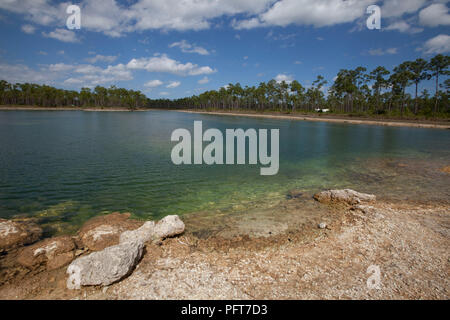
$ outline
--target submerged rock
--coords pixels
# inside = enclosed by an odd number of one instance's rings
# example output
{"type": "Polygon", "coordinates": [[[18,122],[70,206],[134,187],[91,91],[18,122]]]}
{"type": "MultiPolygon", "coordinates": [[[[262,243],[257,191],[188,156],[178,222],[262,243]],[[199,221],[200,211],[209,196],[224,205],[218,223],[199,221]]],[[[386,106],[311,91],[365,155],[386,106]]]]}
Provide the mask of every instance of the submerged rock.
{"type": "Polygon", "coordinates": [[[0,252],[5,251],[36,242],[42,235],[42,229],[34,223],[30,221],[24,220],[12,220],[0,219],[0,252]]]}
{"type": "Polygon", "coordinates": [[[31,246],[22,249],[17,257],[17,261],[22,265],[29,268],[34,268],[44,264],[48,270],[54,270],[70,263],[75,257],[75,252],[76,246],[72,237],[66,236],[51,238],[38,242],[31,246]]]}
{"type": "Polygon", "coordinates": [[[92,251],[99,251],[114,245],[119,244],[120,235],[125,231],[135,229],[141,226],[142,222],[135,220],[129,219],[130,215],[129,213],[119,214],[121,213],[113,213],[108,215],[94,217],[86,222],[80,230],[78,235],[83,245],[92,251]]]}
{"type": "Polygon", "coordinates": [[[293,189],[295,190],[290,190],[286,196],[286,197],[288,200],[301,198],[303,196],[303,192],[301,190],[293,189]]]}
{"type": "Polygon", "coordinates": [[[343,190],[329,190],[318,193],[314,195],[314,199],[320,202],[325,203],[340,203],[338,202],[345,203],[352,205],[359,204],[363,202],[373,202],[377,200],[375,195],[360,193],[356,191],[349,189],[345,189],[343,190]]]}
{"type": "Polygon", "coordinates": [[[72,289],[80,289],[81,286],[99,285],[106,286],[116,282],[129,275],[142,256],[144,244],[135,242],[126,242],[121,244],[109,247],[101,251],[92,253],[86,256],[79,258],[71,263],[67,270],[69,277],[67,281],[67,288],[72,289]]]}

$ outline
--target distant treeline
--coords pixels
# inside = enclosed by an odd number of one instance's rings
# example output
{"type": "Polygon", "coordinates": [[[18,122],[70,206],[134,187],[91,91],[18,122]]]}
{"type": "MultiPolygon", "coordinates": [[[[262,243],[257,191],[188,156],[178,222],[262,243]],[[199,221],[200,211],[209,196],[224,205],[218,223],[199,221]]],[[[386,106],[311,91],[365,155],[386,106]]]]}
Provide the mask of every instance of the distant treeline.
{"type": "Polygon", "coordinates": [[[353,70],[341,69],[325,95],[324,90],[328,83],[320,74],[315,81],[306,88],[295,80],[291,82],[273,80],[261,83],[256,87],[242,86],[238,83],[228,85],[217,90],[208,91],[201,94],[176,100],[162,99],[149,99],[142,92],[114,87],[106,88],[98,86],[93,89],[83,87],[80,92],[58,89],[44,85],[28,84],[11,84],[6,81],[0,81],[0,104],[52,107],[120,107],[132,109],[141,108],[161,108],[219,110],[243,110],[293,112],[313,112],[318,109],[327,109],[335,113],[361,114],[372,115],[376,114],[399,115],[450,116],[449,99],[450,80],[448,78],[449,73],[450,56],[438,55],[428,61],[421,59],[404,62],[390,71],[381,66],[368,73],[366,67],[359,67],[353,70]],[[425,89],[420,92],[420,86],[423,81],[433,79],[435,88],[432,93],[425,89]],[[414,90],[413,95],[405,92],[410,85],[414,90]]]}

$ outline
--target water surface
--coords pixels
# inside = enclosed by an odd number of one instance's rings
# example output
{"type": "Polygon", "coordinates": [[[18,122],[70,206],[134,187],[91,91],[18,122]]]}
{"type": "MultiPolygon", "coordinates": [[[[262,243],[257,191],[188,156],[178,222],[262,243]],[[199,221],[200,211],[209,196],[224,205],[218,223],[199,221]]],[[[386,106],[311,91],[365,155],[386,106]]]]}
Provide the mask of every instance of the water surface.
{"type": "Polygon", "coordinates": [[[285,198],[287,190],[298,189],[307,193],[329,188],[352,188],[365,192],[375,192],[380,198],[422,201],[447,201],[450,197],[450,175],[439,170],[450,163],[450,131],[445,130],[346,124],[193,114],[165,111],[127,112],[39,111],[0,111],[0,217],[5,218],[28,216],[38,217],[43,225],[52,227],[52,233],[72,232],[89,217],[115,211],[130,212],[136,217],[147,219],[159,218],[168,214],[187,214],[204,210],[212,214],[229,213],[265,206],[285,198]],[[174,166],[169,155],[174,144],[170,140],[172,130],[184,127],[192,132],[194,120],[202,120],[204,129],[217,128],[224,132],[228,128],[280,128],[280,170],[277,176],[259,176],[260,165],[174,166]]]}

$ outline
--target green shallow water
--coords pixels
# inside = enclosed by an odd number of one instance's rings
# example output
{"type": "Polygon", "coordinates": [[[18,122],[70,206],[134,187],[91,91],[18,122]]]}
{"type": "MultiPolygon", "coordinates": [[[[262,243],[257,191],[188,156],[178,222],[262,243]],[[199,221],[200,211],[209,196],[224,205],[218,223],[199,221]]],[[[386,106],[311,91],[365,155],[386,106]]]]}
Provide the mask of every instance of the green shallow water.
{"type": "Polygon", "coordinates": [[[450,163],[450,131],[444,130],[358,125],[192,114],[161,111],[133,112],[31,111],[0,111],[0,217],[7,218],[28,216],[35,217],[54,234],[72,232],[92,216],[116,211],[130,212],[136,217],[146,219],[159,218],[168,214],[186,214],[202,211],[210,211],[212,215],[264,207],[285,198],[287,190],[298,189],[310,193],[326,188],[353,188],[359,191],[375,192],[380,198],[425,201],[449,201],[450,175],[439,170],[450,163]],[[217,128],[224,132],[228,128],[280,128],[280,170],[277,176],[259,176],[259,166],[174,166],[169,155],[173,146],[170,137],[174,129],[185,128],[193,132],[193,120],[202,120],[204,129],[217,128]]]}

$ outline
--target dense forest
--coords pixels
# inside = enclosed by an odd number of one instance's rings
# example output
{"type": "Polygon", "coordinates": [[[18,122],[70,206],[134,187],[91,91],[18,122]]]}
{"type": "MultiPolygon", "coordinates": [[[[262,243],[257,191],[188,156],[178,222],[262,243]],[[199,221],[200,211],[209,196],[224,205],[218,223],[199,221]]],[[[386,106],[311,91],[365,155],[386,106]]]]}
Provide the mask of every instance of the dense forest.
{"type": "Polygon", "coordinates": [[[273,80],[261,83],[256,87],[242,86],[238,83],[228,85],[217,90],[208,91],[196,96],[173,100],[163,99],[149,99],[142,92],[114,87],[106,88],[98,86],[93,89],[83,88],[79,91],[63,90],[44,85],[30,84],[11,84],[4,80],[0,80],[0,105],[24,105],[48,107],[119,107],[132,109],[147,108],[199,109],[208,110],[242,110],[292,112],[315,112],[319,109],[329,109],[329,112],[350,114],[407,116],[416,115],[450,118],[449,95],[450,81],[449,77],[450,56],[438,55],[428,61],[421,59],[404,62],[391,71],[381,66],[369,72],[364,66],[351,70],[341,69],[326,93],[325,89],[329,83],[320,74],[310,86],[305,87],[296,80],[290,82],[273,80]],[[434,89],[432,93],[425,89],[419,90],[424,80],[433,80],[434,89]],[[413,87],[412,94],[406,92],[409,87],[413,87]]]}

